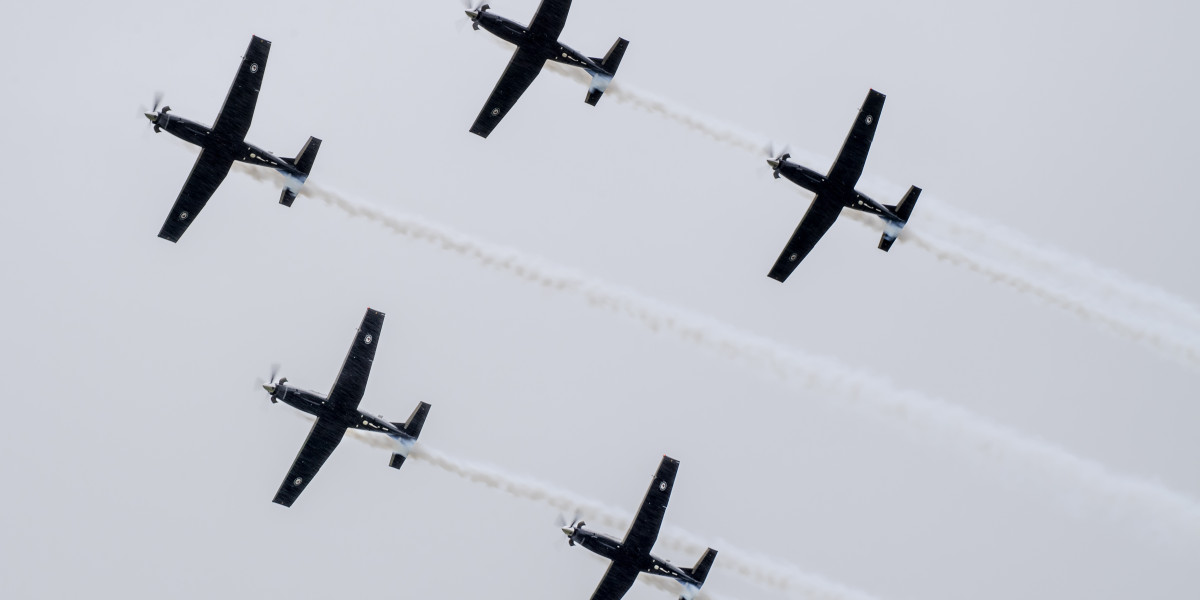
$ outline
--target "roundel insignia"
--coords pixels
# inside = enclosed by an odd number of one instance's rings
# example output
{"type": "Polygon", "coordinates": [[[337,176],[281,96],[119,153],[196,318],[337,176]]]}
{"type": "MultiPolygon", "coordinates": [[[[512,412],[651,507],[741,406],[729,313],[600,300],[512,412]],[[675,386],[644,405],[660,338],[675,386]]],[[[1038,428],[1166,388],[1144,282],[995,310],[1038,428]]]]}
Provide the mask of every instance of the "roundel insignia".
{"type": "Polygon", "coordinates": [[[498,108],[493,108],[491,112],[491,116],[498,116],[500,113],[500,109],[498,108]]]}
{"type": "Polygon", "coordinates": [[[179,215],[179,220],[185,220],[187,219],[189,215],[187,211],[182,211],[179,215]]]}
{"type": "Polygon", "coordinates": [[[298,477],[293,480],[293,485],[296,486],[301,485],[299,484],[303,483],[303,477],[298,477]]]}
{"type": "Polygon", "coordinates": [[[789,256],[789,261],[796,261],[798,258],[798,254],[794,253],[789,256]]]}
{"type": "Polygon", "coordinates": [[[371,334],[367,334],[364,338],[364,343],[368,345],[370,345],[371,344],[373,340],[373,336],[371,334]]]}
{"type": "Polygon", "coordinates": [[[660,481],[659,485],[658,487],[660,491],[666,491],[668,486],[666,481],[660,481]]]}
{"type": "Polygon", "coordinates": [[[259,68],[257,64],[258,63],[252,63],[250,67],[250,71],[253,73],[257,72],[259,68]]]}
{"type": "Polygon", "coordinates": [[[865,119],[865,123],[869,125],[873,123],[873,119],[872,115],[867,115],[865,119]]]}

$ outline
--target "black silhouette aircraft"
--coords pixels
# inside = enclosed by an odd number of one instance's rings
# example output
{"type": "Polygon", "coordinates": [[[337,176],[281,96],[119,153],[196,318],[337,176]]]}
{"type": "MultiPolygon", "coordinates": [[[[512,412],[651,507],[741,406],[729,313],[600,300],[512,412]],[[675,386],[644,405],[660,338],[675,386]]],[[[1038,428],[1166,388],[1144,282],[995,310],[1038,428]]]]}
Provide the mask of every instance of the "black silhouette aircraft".
{"type": "Polygon", "coordinates": [[[559,42],[558,37],[565,25],[572,0],[543,0],[528,27],[489,12],[490,5],[484,4],[466,12],[475,31],[482,27],[498,37],[517,46],[510,62],[471,128],[471,132],[486,138],[499,123],[537,76],[547,60],[582,68],[593,77],[585,102],[595,106],[613,78],[629,42],[620,37],[603,58],[590,58],[559,42]]]}
{"type": "Polygon", "coordinates": [[[787,161],[790,155],[785,152],[778,157],[767,161],[774,170],[774,178],[784,177],[817,195],[770,272],[768,276],[783,283],[809,253],[838,217],[844,207],[877,215],[885,221],[884,232],[878,247],[887,252],[909,218],[922,189],[912,186],[898,205],[882,205],[854,189],[862,173],[886,96],[872,89],[863,104],[858,116],[828,174],[824,176],[804,167],[787,161]]]}
{"type": "Polygon", "coordinates": [[[584,529],[585,523],[581,521],[563,526],[562,530],[571,546],[578,544],[612,562],[593,594],[591,600],[620,600],[631,587],[639,574],[643,572],[675,579],[684,587],[683,600],[691,600],[703,585],[717,553],[711,548],[707,549],[693,568],[679,568],[662,559],[652,556],[650,552],[656,541],[672,489],[679,464],[677,460],[664,456],[630,528],[623,541],[584,529]]]}
{"type": "Polygon", "coordinates": [[[275,380],[276,373],[271,373],[271,382],[262,386],[270,394],[272,403],[279,401],[318,417],[273,500],[283,506],[291,506],[335,449],[349,428],[384,434],[398,442],[398,451],[392,454],[390,466],[399,469],[419,436],[430,407],[427,403],[421,402],[412,413],[407,422],[389,422],[380,417],[359,410],[358,406],[365,391],[385,314],[368,308],[337,378],[327,397],[288,385],[286,378],[275,380]]]}
{"type": "Polygon", "coordinates": [[[235,161],[239,161],[273,168],[285,176],[287,183],[280,199],[281,204],[290,207],[311,170],[321,143],[320,139],[310,137],[296,158],[282,158],[246,142],[245,137],[251,124],[264,74],[271,43],[254,35],[251,41],[223,105],[211,128],[169,113],[170,106],[157,110],[162,96],[156,97],[152,112],[145,113],[156,133],[164,130],[187,142],[201,147],[201,152],[158,236],[176,243],[225,178],[235,161]]]}

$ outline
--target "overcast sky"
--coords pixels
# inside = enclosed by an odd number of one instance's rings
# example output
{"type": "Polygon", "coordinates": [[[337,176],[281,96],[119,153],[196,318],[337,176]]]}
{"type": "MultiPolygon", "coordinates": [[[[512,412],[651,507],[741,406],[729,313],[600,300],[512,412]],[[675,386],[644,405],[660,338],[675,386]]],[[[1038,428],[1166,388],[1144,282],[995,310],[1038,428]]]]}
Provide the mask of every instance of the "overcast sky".
{"type": "MultiPolygon", "coordinates": [[[[346,440],[292,509],[270,503],[309,426],[255,385],[275,361],[294,385],[327,391],[367,305],[388,314],[362,409],[402,421],[420,400],[433,406],[420,443],[633,512],[662,454],[682,461],[666,524],[887,600],[1036,597],[1194,598],[1200,595],[1200,401],[1196,367],[1089,317],[1045,295],[998,282],[911,242],[878,252],[879,228],[842,218],[785,285],[764,276],[811,200],[750,153],[609,96],[587,107],[585,85],[546,71],[487,141],[467,131],[511,55],[484,31],[472,32],[457,0],[417,3],[131,3],[21,3],[0,20],[3,204],[0,226],[0,361],[8,407],[0,443],[0,596],[15,597],[325,598],[336,593],[402,598],[588,599],[606,566],[580,548],[566,548],[553,508],[468,482],[419,460],[391,471],[386,451],[346,440]],[[175,114],[211,124],[253,33],[274,42],[248,142],[292,157],[310,134],[325,140],[309,182],[395,215],[411,215],[629,290],[779,345],[851,368],[866,391],[850,395],[702,345],[625,315],[302,196],[290,209],[277,205],[280,187],[233,172],[177,246],[155,237],[196,156],[170,135],[154,135],[141,113],[160,89],[175,114]],[[1063,476],[1072,471],[898,406],[882,410],[878,381],[967,411],[965,415],[1109,469],[1100,479],[1063,476]],[[1185,498],[1179,511],[1102,489],[1107,482],[1135,480],[1185,498]]],[[[910,230],[945,233],[948,209],[990,226],[953,240],[969,252],[989,252],[991,226],[1200,304],[1193,238],[1200,206],[1187,178],[1198,163],[1196,5],[1178,2],[1117,3],[669,2],[579,0],[561,40],[600,57],[619,35],[632,41],[615,81],[825,161],[807,165],[825,171],[870,87],[888,94],[861,189],[891,205],[895,186],[924,187],[910,230]]],[[[724,566],[720,555],[705,588],[718,600],[781,600],[806,596],[761,586],[724,566]]],[[[1200,325],[1143,307],[1137,314],[1195,341],[1200,325]]],[[[493,12],[527,23],[537,0],[493,0],[493,12]]],[[[670,599],[666,592],[641,584],[629,600],[670,599]]],[[[688,566],[697,559],[660,544],[659,555],[688,566]]]]}

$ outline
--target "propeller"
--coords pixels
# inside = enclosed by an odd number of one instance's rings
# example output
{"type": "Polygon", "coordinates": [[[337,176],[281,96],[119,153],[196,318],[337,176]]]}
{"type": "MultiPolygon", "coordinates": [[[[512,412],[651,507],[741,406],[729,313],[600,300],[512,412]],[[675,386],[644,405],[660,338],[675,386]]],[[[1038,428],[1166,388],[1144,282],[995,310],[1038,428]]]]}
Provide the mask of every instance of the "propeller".
{"type": "Polygon", "coordinates": [[[773,170],[773,175],[776,179],[780,178],[779,171],[781,167],[790,157],[790,148],[785,144],[777,155],[773,142],[763,148],[768,158],[767,163],[773,170]]]}
{"type": "Polygon", "coordinates": [[[158,123],[160,116],[170,111],[170,106],[164,106],[160,112],[159,107],[162,102],[164,94],[160,91],[156,91],[154,96],[153,107],[148,111],[144,111],[144,116],[154,124],[154,130],[156,133],[160,132],[161,128],[158,123]]]}
{"type": "Polygon", "coordinates": [[[276,379],[280,369],[280,365],[276,363],[271,364],[270,378],[265,384],[261,378],[258,379],[258,384],[271,395],[270,399],[273,404],[278,401],[275,395],[277,388],[287,382],[287,378],[276,379]]]}
{"type": "Polygon", "coordinates": [[[586,523],[581,520],[581,516],[578,510],[576,510],[569,524],[562,514],[560,513],[558,517],[558,524],[560,528],[567,537],[569,546],[576,545],[573,539],[577,529],[584,527],[586,523]]]}
{"type": "Polygon", "coordinates": [[[463,0],[463,5],[470,10],[465,11],[472,22],[472,28],[477,31],[480,27],[477,20],[480,15],[490,9],[489,5],[485,3],[487,0],[479,0],[481,1],[473,6],[472,7],[471,0],[463,0]]]}

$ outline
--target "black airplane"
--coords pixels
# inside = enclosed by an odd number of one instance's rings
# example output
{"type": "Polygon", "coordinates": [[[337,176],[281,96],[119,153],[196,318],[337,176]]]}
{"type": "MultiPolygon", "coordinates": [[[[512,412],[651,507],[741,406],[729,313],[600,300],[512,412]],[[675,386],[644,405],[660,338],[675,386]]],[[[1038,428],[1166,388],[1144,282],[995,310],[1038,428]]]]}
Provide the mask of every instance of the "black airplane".
{"type": "Polygon", "coordinates": [[[707,549],[693,568],[679,568],[662,559],[652,556],[650,552],[656,541],[672,489],[679,464],[677,460],[664,456],[630,528],[623,541],[584,529],[585,523],[580,521],[561,528],[571,546],[578,544],[612,562],[593,594],[591,600],[620,600],[631,587],[639,574],[643,572],[675,579],[684,586],[683,600],[691,600],[703,585],[717,553],[711,548],[707,549]]]}
{"type": "Polygon", "coordinates": [[[898,205],[882,205],[854,189],[862,173],[886,95],[871,89],[838,155],[826,176],[788,161],[790,155],[785,152],[778,157],[767,161],[774,170],[774,178],[784,177],[817,195],[770,272],[768,276],[781,282],[786,280],[836,220],[843,208],[850,208],[879,216],[885,223],[885,229],[878,247],[887,252],[909,218],[922,189],[912,186],[898,205]]]}
{"type": "Polygon", "coordinates": [[[270,394],[272,403],[280,401],[318,418],[272,501],[285,506],[291,506],[341,441],[349,428],[384,434],[394,439],[399,445],[398,452],[392,454],[390,466],[399,469],[419,436],[430,407],[427,403],[421,402],[412,413],[407,422],[389,422],[380,417],[359,410],[358,406],[365,391],[385,314],[368,308],[337,378],[327,397],[287,385],[287,378],[275,380],[275,372],[271,376],[271,382],[262,386],[270,394]]]}
{"type": "Polygon", "coordinates": [[[466,12],[475,31],[482,27],[498,37],[517,46],[514,55],[471,128],[471,132],[486,138],[499,123],[537,76],[547,60],[582,68],[593,77],[585,102],[595,106],[613,78],[628,45],[628,40],[619,38],[603,58],[590,58],[557,41],[558,37],[565,25],[572,0],[543,0],[528,27],[489,12],[490,5],[484,4],[466,12]]]}
{"type": "Polygon", "coordinates": [[[296,158],[282,158],[246,142],[245,137],[251,124],[271,44],[268,40],[253,36],[220,112],[211,128],[169,113],[170,106],[157,110],[162,96],[156,98],[152,112],[145,113],[156,133],[164,130],[187,142],[201,147],[201,151],[158,236],[176,243],[225,178],[235,161],[270,167],[284,175],[288,182],[280,198],[281,205],[291,206],[311,170],[321,143],[320,139],[310,137],[296,158]]]}

